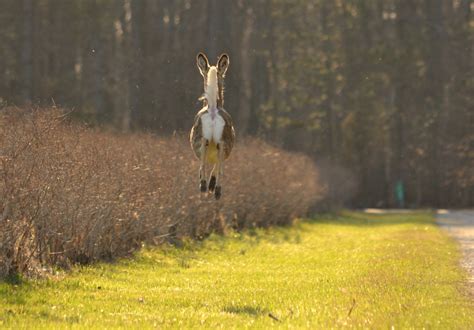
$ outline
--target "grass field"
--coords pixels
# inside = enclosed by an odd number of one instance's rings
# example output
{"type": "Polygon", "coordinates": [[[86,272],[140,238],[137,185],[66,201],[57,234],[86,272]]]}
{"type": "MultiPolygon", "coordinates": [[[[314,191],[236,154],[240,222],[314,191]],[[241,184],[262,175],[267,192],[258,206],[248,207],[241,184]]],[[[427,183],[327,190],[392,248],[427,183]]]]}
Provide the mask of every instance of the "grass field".
{"type": "Polygon", "coordinates": [[[186,242],[179,248],[169,246],[151,249],[146,248],[133,258],[110,264],[102,264],[75,270],[70,274],[53,279],[0,284],[0,327],[16,328],[87,327],[142,327],[146,328],[177,327],[237,328],[278,326],[283,327],[352,327],[401,328],[412,327],[474,329],[474,304],[463,292],[466,275],[458,266],[460,255],[455,244],[435,226],[431,215],[424,213],[405,215],[369,215],[358,213],[346,213],[337,218],[326,217],[300,222],[293,227],[232,233],[225,237],[213,236],[202,242],[186,242]]]}

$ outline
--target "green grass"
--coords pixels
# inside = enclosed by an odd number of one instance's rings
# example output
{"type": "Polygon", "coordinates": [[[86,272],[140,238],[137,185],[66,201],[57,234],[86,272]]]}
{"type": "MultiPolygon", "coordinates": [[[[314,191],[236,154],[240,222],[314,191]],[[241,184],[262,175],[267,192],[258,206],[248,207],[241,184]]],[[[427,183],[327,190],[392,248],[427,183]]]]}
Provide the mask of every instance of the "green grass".
{"type": "Polygon", "coordinates": [[[458,266],[460,255],[455,244],[434,225],[431,215],[424,213],[405,215],[368,215],[357,213],[346,213],[337,218],[327,217],[299,223],[291,228],[248,231],[244,234],[234,233],[225,237],[213,236],[202,242],[187,242],[180,248],[168,246],[157,249],[145,249],[133,258],[112,264],[103,264],[77,269],[60,279],[56,279],[0,284],[0,327],[17,328],[104,327],[241,328],[248,327],[265,328],[270,326],[319,328],[350,327],[401,328],[412,327],[474,329],[473,302],[464,294],[466,275],[458,266]]]}

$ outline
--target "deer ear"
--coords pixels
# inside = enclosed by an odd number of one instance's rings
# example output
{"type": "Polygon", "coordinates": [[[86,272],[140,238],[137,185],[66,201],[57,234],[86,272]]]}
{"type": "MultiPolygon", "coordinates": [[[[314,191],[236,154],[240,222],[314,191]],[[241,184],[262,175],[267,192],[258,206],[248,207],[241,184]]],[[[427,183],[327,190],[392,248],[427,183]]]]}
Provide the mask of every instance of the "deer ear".
{"type": "Polygon", "coordinates": [[[206,77],[210,66],[209,67],[209,62],[205,54],[201,53],[198,53],[196,60],[197,60],[197,65],[201,74],[204,77],[206,77]]]}
{"type": "Polygon", "coordinates": [[[225,53],[223,53],[223,54],[219,56],[217,64],[218,70],[220,75],[225,76],[225,74],[230,63],[229,58],[229,56],[225,53]]]}

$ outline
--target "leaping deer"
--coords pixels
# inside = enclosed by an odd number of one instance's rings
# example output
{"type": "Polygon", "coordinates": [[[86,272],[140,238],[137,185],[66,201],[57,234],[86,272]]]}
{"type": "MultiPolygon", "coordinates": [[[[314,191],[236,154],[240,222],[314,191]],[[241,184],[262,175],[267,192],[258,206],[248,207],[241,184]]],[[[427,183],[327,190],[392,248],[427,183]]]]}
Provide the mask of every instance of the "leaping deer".
{"type": "Polygon", "coordinates": [[[197,54],[197,66],[204,80],[204,95],[199,99],[203,101],[203,107],[197,114],[190,135],[190,143],[195,155],[200,161],[199,175],[200,185],[200,191],[213,193],[217,201],[221,196],[221,182],[223,174],[223,163],[230,155],[234,144],[235,134],[231,116],[223,109],[224,101],[224,82],[225,74],[229,65],[229,57],[226,53],[219,56],[216,66],[210,66],[207,57],[202,53],[197,54]],[[209,185],[207,185],[206,178],[206,164],[214,165],[209,178],[209,185]]]}

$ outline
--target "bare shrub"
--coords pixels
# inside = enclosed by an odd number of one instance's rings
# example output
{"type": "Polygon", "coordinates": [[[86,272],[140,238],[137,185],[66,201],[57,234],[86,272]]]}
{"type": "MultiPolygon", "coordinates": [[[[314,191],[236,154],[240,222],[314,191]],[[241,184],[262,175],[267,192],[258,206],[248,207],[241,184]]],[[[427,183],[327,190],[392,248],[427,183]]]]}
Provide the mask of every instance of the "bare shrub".
{"type": "Polygon", "coordinates": [[[319,179],[320,177],[319,183],[324,196],[319,202],[315,209],[324,212],[332,212],[337,211],[344,207],[348,206],[349,201],[353,198],[356,193],[358,185],[353,173],[348,169],[343,167],[335,162],[326,159],[318,161],[319,179]]]}
{"type": "Polygon", "coordinates": [[[160,138],[145,134],[121,135],[103,132],[70,123],[64,113],[58,110],[28,111],[16,109],[3,109],[0,114],[0,201],[0,275],[16,272],[31,274],[46,266],[67,267],[74,263],[84,263],[126,255],[139,248],[143,242],[158,243],[166,239],[174,240],[186,236],[201,238],[214,231],[223,232],[230,226],[240,229],[248,227],[290,224],[294,217],[305,214],[318,197],[317,172],[311,161],[305,156],[287,153],[258,140],[246,139],[239,141],[231,157],[226,163],[222,199],[218,201],[199,194],[197,174],[198,165],[192,154],[185,136],[160,138]]]}

